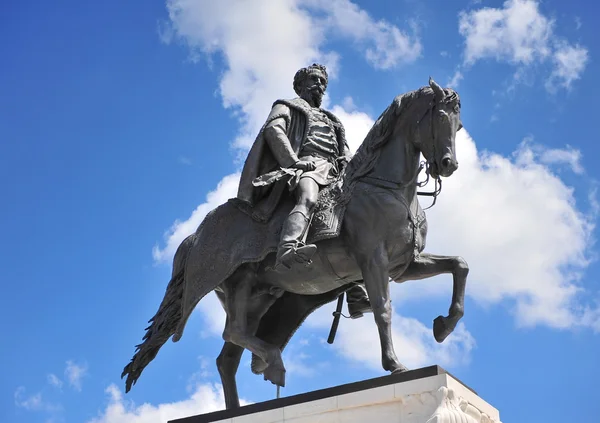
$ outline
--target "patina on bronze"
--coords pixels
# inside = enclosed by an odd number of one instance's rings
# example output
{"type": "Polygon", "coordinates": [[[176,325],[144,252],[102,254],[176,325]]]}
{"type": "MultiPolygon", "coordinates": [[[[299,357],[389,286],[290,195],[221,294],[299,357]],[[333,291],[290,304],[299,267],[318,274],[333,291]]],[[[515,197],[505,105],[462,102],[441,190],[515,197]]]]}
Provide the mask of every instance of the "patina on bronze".
{"type": "MultiPolygon", "coordinates": [[[[338,164],[321,173],[329,185],[323,186],[313,178],[301,176],[318,170],[318,165],[310,166],[301,149],[294,150],[290,126],[303,124],[300,112],[298,121],[283,117],[286,125],[264,137],[268,124],[283,116],[276,110],[281,103],[291,111],[298,99],[276,102],[250,153],[238,196],[210,212],[196,231],[182,242],[174,256],[172,276],[163,300],[134,356],[122,373],[128,392],[168,338],[179,341],[191,312],[204,296],[214,290],[228,316],[223,335],[225,342],[217,361],[228,409],[240,407],[235,377],[244,348],[252,352],[252,371],[279,386],[285,386],[285,370],[281,353],[299,326],[316,308],[336,300],[341,293],[365,286],[380,338],[383,369],[393,373],[408,370],[397,360],[392,340],[389,280],[400,282],[427,278],[446,273],[453,275],[453,293],[448,315],[434,319],[433,333],[437,342],[443,342],[463,315],[465,290],[468,266],[461,257],[432,255],[424,252],[427,227],[425,214],[418,201],[418,174],[423,168],[434,179],[451,176],[458,166],[455,153],[455,136],[460,127],[460,98],[454,90],[441,87],[430,78],[429,85],[396,97],[377,120],[354,156],[348,161],[342,148],[343,128],[335,118],[321,111],[331,122],[339,149],[335,155],[338,164]],[[301,221],[302,231],[284,229],[299,204],[306,206],[300,211],[319,218],[309,226],[321,228],[307,234],[306,223],[301,221]],[[286,134],[295,155],[283,166],[275,157],[271,146],[282,133],[286,134]],[[297,190],[303,179],[316,181],[320,192],[308,203],[298,200],[313,194],[311,188],[297,190]],[[315,247],[310,258],[299,249],[312,243],[315,247]],[[292,256],[301,255],[280,265],[285,251],[292,251],[292,256]],[[291,245],[283,245],[290,233],[294,236],[291,245]],[[427,163],[418,162],[421,152],[427,163]]],[[[326,129],[328,146],[334,143],[326,129]]]]}

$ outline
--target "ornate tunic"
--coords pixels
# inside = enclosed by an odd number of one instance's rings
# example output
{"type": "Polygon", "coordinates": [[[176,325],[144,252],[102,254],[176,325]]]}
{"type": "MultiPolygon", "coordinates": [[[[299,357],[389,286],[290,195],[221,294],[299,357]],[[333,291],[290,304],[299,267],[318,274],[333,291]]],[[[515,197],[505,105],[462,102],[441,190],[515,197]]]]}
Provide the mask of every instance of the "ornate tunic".
{"type": "Polygon", "coordinates": [[[327,115],[318,109],[314,108],[310,111],[308,118],[308,130],[307,136],[301,148],[299,157],[309,159],[315,163],[316,168],[312,171],[304,172],[300,178],[312,178],[318,185],[325,186],[335,179],[339,173],[336,159],[339,155],[338,143],[333,125],[327,115]]]}
{"type": "Polygon", "coordinates": [[[319,157],[326,159],[336,158],[339,156],[338,145],[334,128],[330,119],[321,111],[317,109],[313,109],[309,121],[307,138],[301,149],[300,157],[308,156],[319,157]]]}

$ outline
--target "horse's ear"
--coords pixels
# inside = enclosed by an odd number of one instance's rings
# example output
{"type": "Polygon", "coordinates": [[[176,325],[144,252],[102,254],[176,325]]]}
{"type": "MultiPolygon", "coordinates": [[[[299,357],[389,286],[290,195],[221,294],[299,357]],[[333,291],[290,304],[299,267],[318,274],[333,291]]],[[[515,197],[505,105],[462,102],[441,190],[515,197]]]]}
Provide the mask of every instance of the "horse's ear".
{"type": "Polygon", "coordinates": [[[429,84],[432,89],[433,89],[436,99],[437,103],[438,102],[442,101],[445,97],[445,93],[442,87],[438,84],[430,77],[429,80],[429,84]]]}

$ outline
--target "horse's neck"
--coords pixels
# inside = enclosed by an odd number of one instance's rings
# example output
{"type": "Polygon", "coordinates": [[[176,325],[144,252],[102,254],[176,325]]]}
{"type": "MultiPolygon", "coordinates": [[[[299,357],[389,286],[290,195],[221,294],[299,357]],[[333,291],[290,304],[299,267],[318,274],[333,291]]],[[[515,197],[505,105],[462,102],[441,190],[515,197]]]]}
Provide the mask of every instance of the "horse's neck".
{"type": "Polygon", "coordinates": [[[401,133],[399,134],[394,134],[390,140],[382,147],[377,162],[370,176],[399,184],[404,186],[412,191],[416,190],[416,186],[413,182],[417,172],[419,163],[419,152],[414,146],[412,142],[409,142],[408,136],[401,133]]]}

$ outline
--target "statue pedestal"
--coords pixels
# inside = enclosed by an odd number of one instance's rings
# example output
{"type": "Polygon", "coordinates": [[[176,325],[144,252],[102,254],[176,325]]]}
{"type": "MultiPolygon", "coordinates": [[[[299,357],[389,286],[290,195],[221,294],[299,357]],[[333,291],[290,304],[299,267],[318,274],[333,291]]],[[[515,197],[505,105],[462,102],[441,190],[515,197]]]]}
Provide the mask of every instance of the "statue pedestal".
{"type": "Polygon", "coordinates": [[[500,423],[499,411],[480,398],[476,393],[437,365],[394,375],[386,376],[250,405],[234,410],[227,410],[175,420],[168,423],[366,423],[384,422],[392,423],[500,423]]]}

